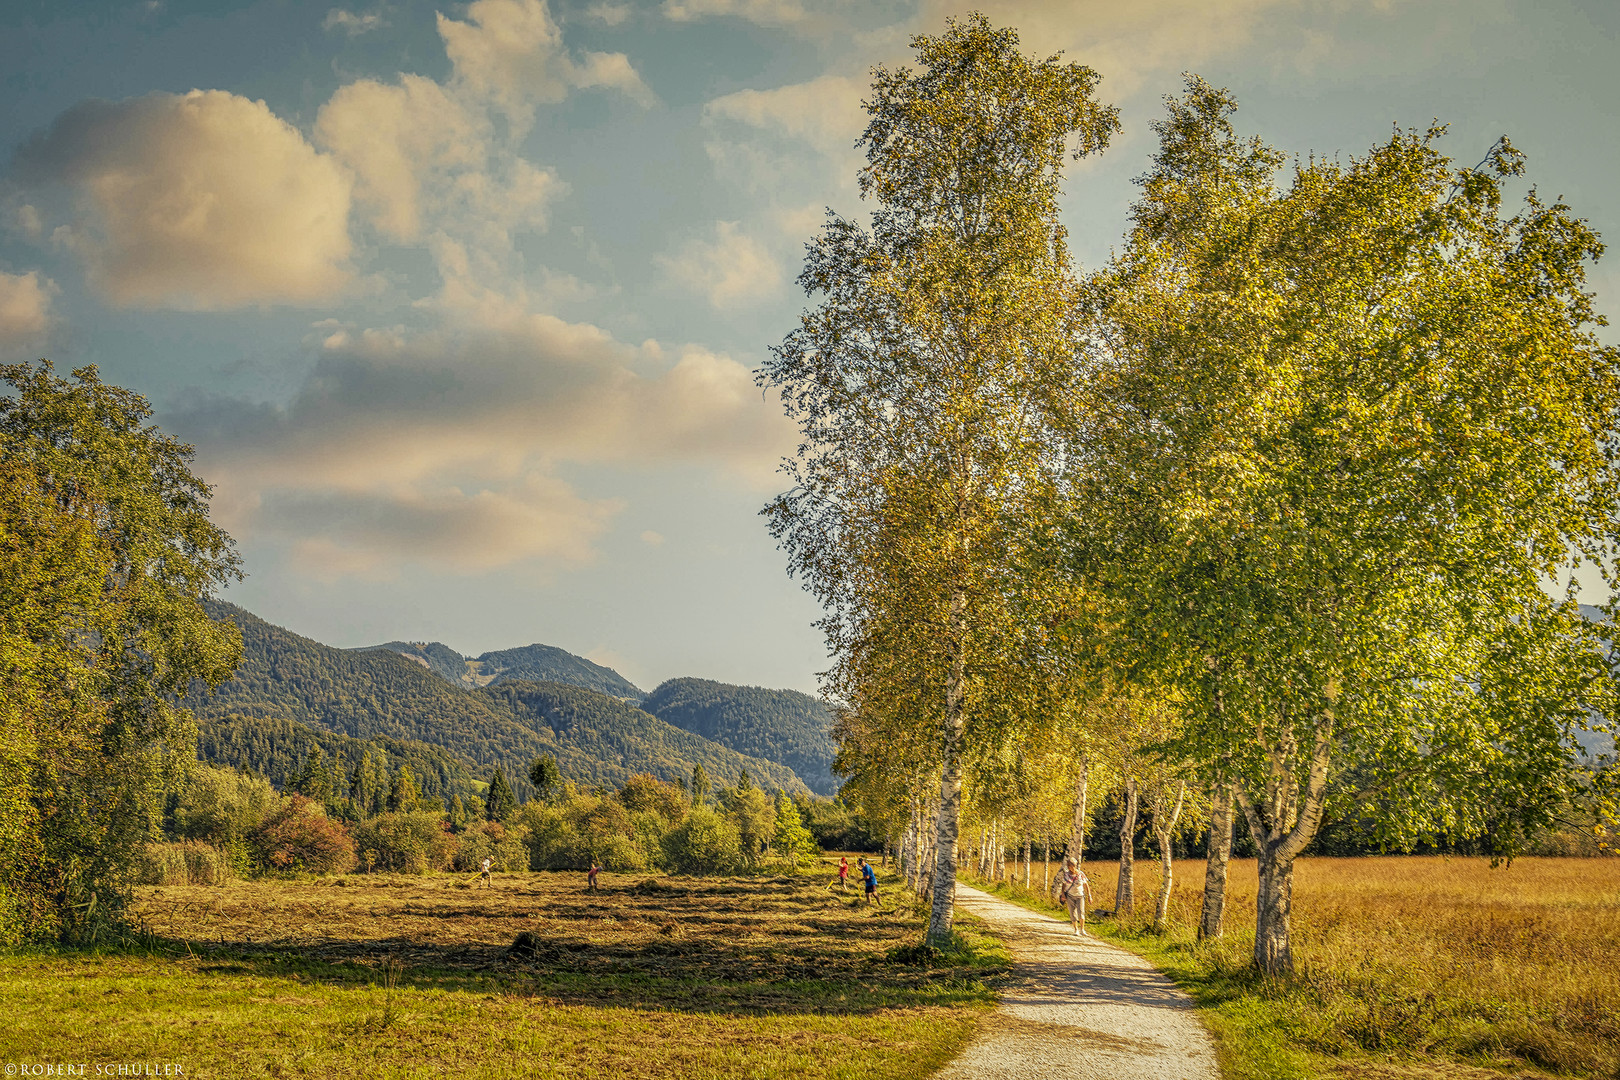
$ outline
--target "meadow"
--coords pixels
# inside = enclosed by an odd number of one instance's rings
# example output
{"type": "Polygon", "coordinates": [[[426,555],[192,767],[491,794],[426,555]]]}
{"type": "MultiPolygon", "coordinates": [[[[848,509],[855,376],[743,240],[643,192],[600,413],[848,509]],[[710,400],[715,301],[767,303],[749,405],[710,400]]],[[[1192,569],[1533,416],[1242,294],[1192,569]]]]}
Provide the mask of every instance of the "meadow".
{"type": "Polygon", "coordinates": [[[925,917],[889,883],[884,911],[863,908],[856,893],[827,888],[828,870],[788,876],[702,879],[603,874],[601,891],[589,893],[582,873],[497,874],[496,889],[474,889],[467,875],[370,875],[141,888],[133,911],[140,927],[134,946],[112,951],[29,950],[0,956],[0,1061],[90,1063],[138,1062],[179,1065],[186,1076],[339,1076],[744,1077],[914,1078],[927,1075],[960,1050],[991,1003],[1007,958],[994,941],[965,925],[957,950],[920,965],[914,955],[925,917]]]}
{"type": "MultiPolygon", "coordinates": [[[[1353,1076],[1383,1078],[1482,1078],[1501,1074],[1620,1078],[1620,859],[1526,858],[1493,869],[1485,858],[1387,857],[1300,860],[1295,884],[1293,929],[1296,975],[1267,981],[1250,968],[1257,875],[1255,860],[1232,860],[1224,936],[1217,941],[1195,941],[1205,864],[1194,859],[1177,864],[1168,923],[1158,932],[1150,924],[1159,881],[1156,861],[1137,861],[1135,919],[1092,919],[1091,930],[1147,956],[1191,992],[1219,1045],[1224,1073],[1232,1080],[1353,1076]]],[[[1042,865],[1037,861],[1027,893],[1020,862],[1013,884],[995,883],[988,888],[1034,908],[1055,911],[1042,896],[1042,865]]],[[[1111,863],[1087,863],[1097,909],[1112,908],[1119,867],[1111,863]]]]}

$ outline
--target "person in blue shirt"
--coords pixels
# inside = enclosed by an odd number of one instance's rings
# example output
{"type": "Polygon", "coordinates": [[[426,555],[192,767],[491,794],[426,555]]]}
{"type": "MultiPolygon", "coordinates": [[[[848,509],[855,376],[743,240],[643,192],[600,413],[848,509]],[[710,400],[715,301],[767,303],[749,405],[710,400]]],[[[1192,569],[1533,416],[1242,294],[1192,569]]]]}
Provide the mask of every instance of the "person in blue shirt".
{"type": "Polygon", "coordinates": [[[882,905],[877,896],[877,882],[874,868],[863,857],[858,859],[858,864],[865,883],[865,899],[867,903],[876,903],[880,910],[882,905]]]}

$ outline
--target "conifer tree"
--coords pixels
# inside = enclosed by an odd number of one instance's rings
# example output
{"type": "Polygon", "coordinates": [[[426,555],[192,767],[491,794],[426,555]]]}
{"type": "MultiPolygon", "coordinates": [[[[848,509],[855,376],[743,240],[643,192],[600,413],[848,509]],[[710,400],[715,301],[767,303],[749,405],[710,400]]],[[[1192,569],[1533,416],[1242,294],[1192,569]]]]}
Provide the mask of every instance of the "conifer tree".
{"type": "Polygon", "coordinates": [[[486,795],[486,816],[489,821],[504,821],[514,813],[517,807],[516,798],[503,770],[497,766],[492,775],[486,795]]]}

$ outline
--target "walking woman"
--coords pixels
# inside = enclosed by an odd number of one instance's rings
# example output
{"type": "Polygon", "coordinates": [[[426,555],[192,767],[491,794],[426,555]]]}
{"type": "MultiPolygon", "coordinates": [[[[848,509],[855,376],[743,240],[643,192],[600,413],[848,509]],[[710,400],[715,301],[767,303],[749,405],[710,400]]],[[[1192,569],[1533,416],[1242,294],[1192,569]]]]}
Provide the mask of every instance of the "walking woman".
{"type": "Polygon", "coordinates": [[[1090,901],[1089,878],[1079,866],[1074,858],[1070,857],[1066,860],[1064,869],[1059,876],[1059,897],[1068,909],[1074,936],[1090,936],[1085,928],[1086,906],[1090,901]]]}

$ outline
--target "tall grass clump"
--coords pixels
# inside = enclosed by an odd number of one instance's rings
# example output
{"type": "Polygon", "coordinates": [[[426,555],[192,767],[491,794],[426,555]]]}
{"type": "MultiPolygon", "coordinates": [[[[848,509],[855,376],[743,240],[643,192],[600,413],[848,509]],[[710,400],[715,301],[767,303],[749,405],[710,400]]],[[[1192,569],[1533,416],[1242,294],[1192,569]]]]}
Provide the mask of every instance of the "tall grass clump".
{"type": "Polygon", "coordinates": [[[195,885],[218,886],[234,880],[237,876],[229,853],[199,841],[148,844],[138,858],[135,873],[136,883],[144,885],[195,885]]]}
{"type": "MultiPolygon", "coordinates": [[[[1223,1061],[1232,1077],[1318,1076],[1310,1060],[1369,1056],[1439,1058],[1497,1067],[1531,1066],[1579,1076],[1620,1076],[1620,931],[1620,859],[1526,858],[1493,869],[1487,859],[1455,857],[1301,859],[1294,891],[1296,974],[1264,979],[1252,966],[1257,871],[1254,860],[1232,860],[1223,937],[1196,941],[1204,865],[1193,859],[1179,864],[1168,920],[1157,932],[1148,911],[1131,920],[1093,919],[1091,930],[1148,956],[1194,995],[1223,1047],[1223,1061]]],[[[970,882],[1056,916],[1059,908],[1041,893],[1038,864],[1033,891],[1011,882],[970,882]]],[[[1111,902],[1118,876],[1117,864],[1086,864],[1098,907],[1111,902]]],[[[1154,863],[1138,862],[1139,886],[1155,880],[1154,863]]]]}

